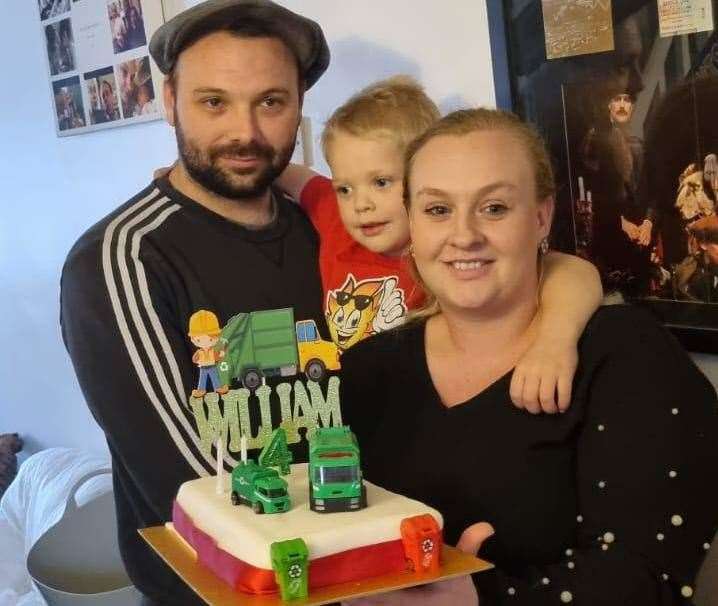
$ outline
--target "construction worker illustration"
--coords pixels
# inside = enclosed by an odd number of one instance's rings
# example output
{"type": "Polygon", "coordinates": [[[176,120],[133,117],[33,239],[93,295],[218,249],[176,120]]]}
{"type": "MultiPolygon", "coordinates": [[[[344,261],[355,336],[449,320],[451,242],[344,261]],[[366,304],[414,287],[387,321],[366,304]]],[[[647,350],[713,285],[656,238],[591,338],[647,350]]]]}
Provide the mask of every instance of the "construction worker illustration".
{"type": "Polygon", "coordinates": [[[220,338],[221,330],[217,316],[212,311],[200,310],[190,316],[188,334],[193,344],[199,349],[193,354],[192,361],[198,366],[200,371],[197,388],[192,391],[192,397],[201,398],[207,393],[207,382],[211,382],[212,390],[221,395],[228,392],[228,385],[221,385],[217,368],[217,363],[225,357],[225,348],[215,348],[220,338]]]}

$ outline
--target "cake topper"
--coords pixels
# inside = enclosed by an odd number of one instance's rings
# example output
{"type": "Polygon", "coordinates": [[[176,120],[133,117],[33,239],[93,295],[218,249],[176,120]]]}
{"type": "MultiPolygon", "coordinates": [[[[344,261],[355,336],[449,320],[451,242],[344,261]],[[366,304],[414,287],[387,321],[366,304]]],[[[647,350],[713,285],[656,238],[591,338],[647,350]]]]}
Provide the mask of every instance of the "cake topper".
{"type": "Polygon", "coordinates": [[[224,455],[223,450],[223,442],[221,437],[218,437],[216,444],[216,457],[217,465],[216,488],[216,493],[220,495],[224,494],[224,463],[223,459],[224,455]]]}
{"type": "Polygon", "coordinates": [[[213,312],[206,310],[199,310],[190,316],[188,335],[194,345],[198,348],[192,357],[192,361],[199,367],[200,371],[197,388],[192,391],[192,397],[202,398],[206,393],[207,382],[211,383],[213,391],[221,395],[228,392],[228,383],[220,381],[217,365],[225,357],[225,350],[222,344],[218,347],[221,332],[217,316],[213,312]]]}
{"type": "Polygon", "coordinates": [[[238,313],[228,320],[218,337],[226,353],[219,365],[219,373],[222,384],[229,384],[236,379],[240,380],[245,388],[253,390],[259,387],[265,377],[276,376],[293,376],[302,371],[309,380],[320,381],[328,370],[340,369],[338,350],[334,342],[322,340],[314,320],[302,320],[295,323],[292,308],[238,313]]]}
{"type": "Polygon", "coordinates": [[[262,450],[258,458],[259,464],[268,467],[279,467],[280,475],[288,475],[290,472],[290,464],[293,459],[292,454],[287,445],[287,438],[285,430],[281,428],[277,428],[272,433],[269,441],[262,450]]]}

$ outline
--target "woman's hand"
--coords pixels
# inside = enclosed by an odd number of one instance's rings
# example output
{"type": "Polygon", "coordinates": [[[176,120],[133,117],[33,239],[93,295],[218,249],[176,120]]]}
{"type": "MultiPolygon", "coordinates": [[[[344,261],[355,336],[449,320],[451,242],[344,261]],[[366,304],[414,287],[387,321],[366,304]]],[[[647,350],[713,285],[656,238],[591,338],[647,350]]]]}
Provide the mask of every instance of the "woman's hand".
{"type": "Polygon", "coordinates": [[[480,522],[472,525],[464,530],[457,544],[457,548],[462,551],[473,555],[477,554],[485,540],[492,536],[495,531],[492,525],[487,522],[480,522]]]}
{"type": "MultiPolygon", "coordinates": [[[[437,582],[430,584],[344,602],[342,606],[444,606],[448,604],[479,606],[479,598],[470,576],[463,576],[437,582]]],[[[493,527],[488,522],[480,522],[468,527],[462,534],[457,544],[457,548],[467,553],[476,554],[485,540],[495,533],[493,527]]]]}
{"type": "Polygon", "coordinates": [[[476,589],[470,576],[462,576],[425,585],[349,601],[343,602],[343,606],[445,606],[449,604],[472,606],[478,606],[479,602],[476,589]]]}
{"type": "Polygon", "coordinates": [[[572,384],[578,361],[576,340],[571,338],[563,340],[557,339],[538,338],[519,361],[514,370],[510,388],[510,395],[513,402],[518,408],[523,408],[532,414],[564,412],[570,404],[572,384]]]}

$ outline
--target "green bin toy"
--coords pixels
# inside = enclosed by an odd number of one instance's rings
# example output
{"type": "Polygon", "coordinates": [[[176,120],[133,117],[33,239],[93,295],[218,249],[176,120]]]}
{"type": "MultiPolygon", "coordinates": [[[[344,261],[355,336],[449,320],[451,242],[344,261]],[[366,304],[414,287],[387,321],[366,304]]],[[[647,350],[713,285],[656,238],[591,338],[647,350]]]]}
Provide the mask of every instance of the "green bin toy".
{"type": "Polygon", "coordinates": [[[272,543],[270,547],[270,555],[273,568],[275,572],[276,581],[279,586],[282,600],[287,601],[306,598],[308,594],[308,559],[309,555],[306,543],[300,538],[272,543]]]}

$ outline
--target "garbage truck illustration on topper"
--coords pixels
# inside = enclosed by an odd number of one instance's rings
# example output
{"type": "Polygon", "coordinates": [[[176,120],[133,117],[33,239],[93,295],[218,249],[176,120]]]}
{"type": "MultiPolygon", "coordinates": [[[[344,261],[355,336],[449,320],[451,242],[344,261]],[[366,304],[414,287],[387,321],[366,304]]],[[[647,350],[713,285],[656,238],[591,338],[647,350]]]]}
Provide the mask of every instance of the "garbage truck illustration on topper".
{"type": "Polygon", "coordinates": [[[256,311],[248,313],[240,313],[230,318],[222,329],[216,347],[224,353],[217,367],[221,385],[231,384],[232,380],[239,380],[247,389],[254,390],[261,384],[264,377],[298,375],[301,371],[309,380],[320,381],[328,370],[340,369],[339,351],[334,342],[322,340],[314,320],[303,320],[295,323],[292,307],[283,309],[256,311]]]}

